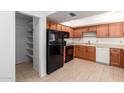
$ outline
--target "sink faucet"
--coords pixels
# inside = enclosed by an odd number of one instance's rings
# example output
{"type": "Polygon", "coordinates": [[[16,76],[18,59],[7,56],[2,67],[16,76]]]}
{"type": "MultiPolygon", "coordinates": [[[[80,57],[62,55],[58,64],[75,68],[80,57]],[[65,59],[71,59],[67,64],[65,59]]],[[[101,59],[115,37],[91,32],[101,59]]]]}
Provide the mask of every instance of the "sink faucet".
{"type": "Polygon", "coordinates": [[[90,40],[89,42],[88,40],[88,44],[91,44],[90,40]]]}

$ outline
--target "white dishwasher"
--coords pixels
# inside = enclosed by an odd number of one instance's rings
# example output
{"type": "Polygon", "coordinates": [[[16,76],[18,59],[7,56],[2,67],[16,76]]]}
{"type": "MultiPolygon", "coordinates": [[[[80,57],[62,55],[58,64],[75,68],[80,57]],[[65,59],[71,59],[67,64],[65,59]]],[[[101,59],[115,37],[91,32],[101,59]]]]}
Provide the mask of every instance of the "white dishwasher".
{"type": "Polygon", "coordinates": [[[98,48],[100,47],[96,48],[96,61],[97,63],[110,64],[110,53],[109,48],[98,48]]]}

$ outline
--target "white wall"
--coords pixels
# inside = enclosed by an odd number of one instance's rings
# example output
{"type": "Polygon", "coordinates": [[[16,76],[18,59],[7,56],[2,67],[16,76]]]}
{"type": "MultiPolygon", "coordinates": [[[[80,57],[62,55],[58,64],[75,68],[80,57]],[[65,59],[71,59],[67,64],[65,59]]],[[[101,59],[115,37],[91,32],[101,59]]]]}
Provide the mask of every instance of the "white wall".
{"type": "Polygon", "coordinates": [[[16,64],[24,62],[28,62],[28,59],[26,55],[28,54],[28,53],[26,49],[28,47],[26,43],[28,42],[26,41],[28,41],[26,37],[28,36],[28,32],[27,32],[29,29],[29,27],[27,23],[27,20],[22,17],[21,17],[17,15],[16,18],[16,64]]]}
{"type": "Polygon", "coordinates": [[[39,72],[39,57],[40,59],[39,52],[40,52],[39,49],[39,29],[40,31],[39,26],[39,18],[33,17],[33,30],[34,28],[33,35],[33,69],[38,72],[39,72]]]}
{"type": "Polygon", "coordinates": [[[15,12],[10,11],[8,12],[9,11],[4,12],[0,11],[0,81],[15,81],[15,12]]]}
{"type": "Polygon", "coordinates": [[[42,16],[41,18],[40,16],[39,25],[39,48],[40,46],[39,51],[39,57],[40,55],[39,60],[39,73],[41,77],[46,75],[46,16],[42,16]]]}
{"type": "Polygon", "coordinates": [[[124,38],[103,38],[89,37],[85,37],[83,38],[76,38],[78,39],[74,38],[75,39],[69,38],[71,39],[66,39],[67,43],[67,44],[72,43],[78,43],[79,44],[84,43],[88,43],[89,40],[91,43],[98,44],[111,44],[120,45],[124,45],[124,38]]]}

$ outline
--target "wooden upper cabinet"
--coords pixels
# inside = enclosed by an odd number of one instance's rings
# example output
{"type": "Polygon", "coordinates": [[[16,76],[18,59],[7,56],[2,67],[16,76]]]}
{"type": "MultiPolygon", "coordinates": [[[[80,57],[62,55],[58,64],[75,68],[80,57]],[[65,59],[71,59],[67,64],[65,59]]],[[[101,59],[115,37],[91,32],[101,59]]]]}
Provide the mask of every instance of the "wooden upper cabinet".
{"type": "Polygon", "coordinates": [[[122,28],[122,35],[124,38],[124,23],[122,23],[123,27],[122,28]]]}
{"type": "Polygon", "coordinates": [[[50,29],[55,30],[57,29],[57,24],[52,22],[50,24],[50,29]]]}
{"type": "Polygon", "coordinates": [[[114,38],[119,38],[123,36],[122,33],[122,23],[111,23],[113,24],[109,24],[109,37],[114,38]]]}
{"type": "Polygon", "coordinates": [[[74,31],[74,37],[77,38],[81,38],[83,36],[83,32],[86,32],[87,30],[87,28],[75,28],[74,31]]]}
{"type": "Polygon", "coordinates": [[[69,27],[68,31],[69,33],[69,37],[72,38],[74,37],[74,30],[73,29],[69,27]]]}
{"type": "Polygon", "coordinates": [[[90,29],[88,27],[84,27],[79,29],[81,30],[79,31],[84,32],[86,32],[90,29]]]}
{"type": "Polygon", "coordinates": [[[46,23],[47,29],[50,29],[50,22],[48,20],[46,23]]]}
{"type": "Polygon", "coordinates": [[[97,37],[102,38],[110,37],[109,36],[109,27],[106,23],[106,25],[98,25],[97,28],[97,32],[96,35],[97,33],[97,37]]]}
{"type": "Polygon", "coordinates": [[[77,38],[81,38],[83,33],[82,34],[82,30],[80,29],[75,29],[74,32],[74,37],[77,38]]]}
{"type": "Polygon", "coordinates": [[[57,24],[56,30],[57,29],[58,31],[62,31],[62,25],[61,24],[57,24]]]}
{"type": "Polygon", "coordinates": [[[57,28],[57,24],[53,22],[47,21],[47,29],[56,30],[57,28]]]}
{"type": "Polygon", "coordinates": [[[96,26],[90,26],[92,27],[88,27],[88,31],[92,32],[96,32],[97,28],[96,30],[96,26]]]}
{"type": "Polygon", "coordinates": [[[62,25],[62,31],[65,31],[66,32],[68,28],[66,26],[62,25]]]}
{"type": "Polygon", "coordinates": [[[74,31],[74,37],[77,38],[81,38],[82,37],[84,32],[93,32],[91,31],[95,32],[96,30],[96,26],[93,26],[89,27],[85,27],[75,28],[74,31]]]}
{"type": "Polygon", "coordinates": [[[62,30],[60,31],[69,32],[69,37],[72,38],[73,36],[73,29],[72,28],[67,26],[61,25],[62,30]]]}

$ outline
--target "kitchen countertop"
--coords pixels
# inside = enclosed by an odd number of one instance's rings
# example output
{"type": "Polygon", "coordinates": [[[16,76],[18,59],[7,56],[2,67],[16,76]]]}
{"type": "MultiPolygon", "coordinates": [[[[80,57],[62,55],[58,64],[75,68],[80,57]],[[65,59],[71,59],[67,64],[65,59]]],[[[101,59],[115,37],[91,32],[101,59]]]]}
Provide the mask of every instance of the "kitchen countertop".
{"type": "Polygon", "coordinates": [[[76,45],[89,46],[93,46],[99,48],[119,48],[124,50],[124,45],[120,45],[110,44],[90,44],[84,43],[78,44],[74,43],[76,44],[72,43],[70,43],[65,46],[76,45]]]}

